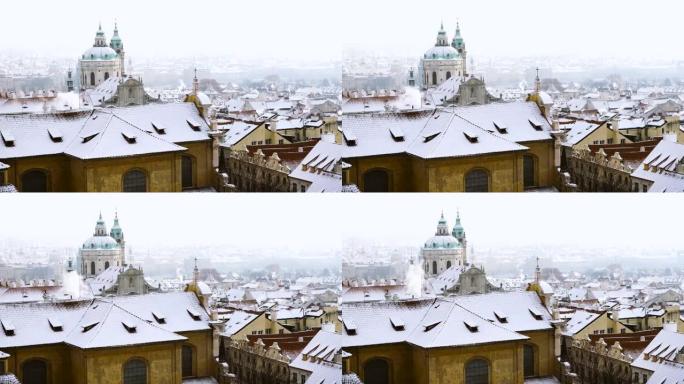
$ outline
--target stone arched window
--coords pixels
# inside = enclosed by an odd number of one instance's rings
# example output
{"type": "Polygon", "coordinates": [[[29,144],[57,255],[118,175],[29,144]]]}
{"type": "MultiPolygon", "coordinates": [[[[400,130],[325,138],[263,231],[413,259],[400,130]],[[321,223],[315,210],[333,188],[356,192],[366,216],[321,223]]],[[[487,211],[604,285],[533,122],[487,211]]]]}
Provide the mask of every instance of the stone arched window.
{"type": "Polygon", "coordinates": [[[448,270],[452,265],[451,261],[447,261],[446,266],[448,270]]]}
{"type": "Polygon", "coordinates": [[[188,345],[182,345],[182,378],[190,377],[195,377],[194,368],[194,350],[192,346],[188,345]]]}
{"type": "Polygon", "coordinates": [[[90,77],[90,85],[93,86],[95,85],[95,73],[93,72],[91,72],[90,77]]]}
{"type": "Polygon", "coordinates": [[[95,262],[93,260],[90,265],[90,272],[91,270],[90,274],[95,276],[96,270],[95,262]]]}
{"type": "Polygon", "coordinates": [[[467,173],[465,177],[465,192],[489,192],[489,174],[483,169],[474,169],[467,173]]]}
{"type": "Polygon", "coordinates": [[[438,262],[434,261],[432,263],[432,274],[436,275],[438,273],[437,268],[437,263],[438,262]]]}
{"type": "Polygon", "coordinates": [[[376,169],[368,171],[364,174],[364,192],[390,192],[389,179],[389,174],[386,170],[380,169],[376,169]]]}
{"type": "Polygon", "coordinates": [[[465,371],[465,384],[490,384],[489,377],[489,363],[485,360],[481,358],[477,358],[470,361],[466,364],[465,371]]]}
{"type": "Polygon", "coordinates": [[[389,364],[386,359],[374,358],[365,363],[364,368],[364,373],[363,382],[366,384],[389,384],[390,380],[389,364]]]}
{"type": "Polygon", "coordinates": [[[123,378],[124,376],[123,384],[147,384],[147,364],[144,360],[137,358],[133,358],[125,363],[123,367],[123,378]]]}
{"type": "Polygon", "coordinates": [[[105,72],[104,77],[105,80],[108,80],[110,76],[109,73],[110,72],[105,72]]]}
{"type": "Polygon", "coordinates": [[[105,270],[109,268],[110,266],[110,265],[109,261],[106,261],[104,266],[105,270]]]}
{"type": "Polygon", "coordinates": [[[48,180],[47,173],[42,170],[31,170],[24,173],[21,178],[22,182],[21,191],[24,192],[48,192],[48,180]]]}
{"type": "Polygon", "coordinates": [[[22,383],[43,384],[48,384],[48,365],[46,361],[39,359],[30,359],[22,364],[22,383]]]}
{"type": "Polygon", "coordinates": [[[438,73],[434,72],[432,74],[432,85],[437,85],[437,74],[438,73]]]}
{"type": "Polygon", "coordinates": [[[448,71],[446,73],[446,78],[447,80],[451,78],[451,73],[452,72],[448,71]]]}
{"type": "Polygon", "coordinates": [[[131,170],[126,173],[123,178],[123,192],[147,192],[147,176],[143,171],[135,169],[137,170],[131,170]]]}

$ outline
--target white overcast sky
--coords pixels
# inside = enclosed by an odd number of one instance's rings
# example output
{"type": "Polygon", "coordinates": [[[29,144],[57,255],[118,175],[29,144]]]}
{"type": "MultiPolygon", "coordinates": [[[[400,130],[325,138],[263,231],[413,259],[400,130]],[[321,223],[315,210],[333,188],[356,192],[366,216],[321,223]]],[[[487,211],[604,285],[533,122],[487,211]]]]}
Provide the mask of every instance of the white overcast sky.
{"type": "Polygon", "coordinates": [[[38,245],[77,247],[94,232],[100,210],[110,230],[116,209],[128,243],[138,247],[159,246],[179,246],[230,245],[247,248],[261,249],[278,247],[306,250],[324,249],[329,250],[339,249],[341,242],[335,219],[341,208],[322,195],[307,196],[305,200],[298,195],[236,194],[158,194],[136,195],[114,194],[56,194],[0,196],[0,239],[16,240],[38,245]]]}
{"type": "Polygon", "coordinates": [[[3,30],[0,49],[28,49],[68,57],[77,57],[92,44],[97,25],[101,20],[109,38],[116,18],[127,50],[134,57],[210,55],[243,58],[272,58],[312,60],[341,57],[342,48],[353,47],[371,52],[419,56],[434,43],[438,27],[442,19],[451,38],[458,19],[461,23],[468,50],[475,56],[524,56],[568,54],[581,56],[605,56],[683,58],[684,52],[675,45],[683,30],[675,17],[684,14],[684,3],[670,0],[579,0],[561,1],[519,0],[488,0],[468,1],[442,0],[403,1],[389,0],[263,0],[239,1],[195,0],[190,2],[175,0],[119,0],[115,2],[80,0],[23,0],[1,2],[0,19],[3,30]]]}
{"type": "Polygon", "coordinates": [[[6,195],[0,195],[0,238],[26,241],[36,244],[76,246],[92,234],[100,209],[109,227],[113,218],[114,210],[118,208],[120,220],[129,243],[141,247],[159,245],[176,246],[199,245],[232,245],[258,248],[287,247],[291,249],[337,249],[345,239],[356,238],[387,245],[418,246],[434,233],[437,221],[443,209],[451,227],[458,208],[470,242],[476,247],[557,244],[595,247],[676,248],[684,250],[684,238],[681,234],[681,220],[684,210],[680,195],[606,194],[500,194],[478,195],[454,194],[333,195],[263,194],[172,194],[140,195],[108,194],[58,195],[6,195]]]}

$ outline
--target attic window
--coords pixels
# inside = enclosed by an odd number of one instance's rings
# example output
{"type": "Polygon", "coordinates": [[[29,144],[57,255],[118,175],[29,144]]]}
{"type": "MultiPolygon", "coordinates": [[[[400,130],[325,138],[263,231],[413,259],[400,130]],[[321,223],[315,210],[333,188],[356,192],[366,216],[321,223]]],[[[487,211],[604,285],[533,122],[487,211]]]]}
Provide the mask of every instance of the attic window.
{"type": "Polygon", "coordinates": [[[467,138],[470,143],[478,143],[478,135],[473,131],[469,130],[465,130],[464,132],[464,136],[467,138]]]}
{"type": "Polygon", "coordinates": [[[1,323],[3,329],[6,336],[14,336],[15,334],[15,329],[14,324],[9,320],[3,319],[1,320],[0,321],[0,325],[1,323]]]}
{"type": "Polygon", "coordinates": [[[63,138],[62,131],[55,127],[49,127],[48,130],[49,135],[53,142],[62,142],[63,138]]]}
{"type": "Polygon", "coordinates": [[[392,138],[396,141],[404,141],[404,134],[403,130],[399,127],[393,127],[395,126],[391,127],[390,128],[390,132],[392,136],[392,138]]]}
{"type": "Polygon", "coordinates": [[[464,324],[468,330],[472,333],[478,332],[479,328],[480,327],[476,324],[472,322],[468,321],[464,321],[464,324]]]}
{"type": "Polygon", "coordinates": [[[9,129],[0,129],[0,137],[1,135],[4,142],[7,147],[13,147],[15,144],[15,139],[12,133],[9,129]]]}
{"type": "Polygon", "coordinates": [[[135,144],[137,139],[137,137],[135,134],[127,132],[122,132],[122,135],[129,144],[135,144]]]}
{"type": "Polygon", "coordinates": [[[543,320],[543,318],[542,314],[537,311],[537,310],[533,308],[529,308],[529,311],[531,315],[532,315],[535,320],[543,320]]]}
{"type": "Polygon", "coordinates": [[[397,316],[390,316],[390,321],[395,331],[401,331],[405,329],[405,324],[402,318],[401,318],[397,316]]]}
{"type": "Polygon", "coordinates": [[[82,326],[82,332],[85,333],[87,332],[99,324],[99,322],[93,322],[86,324],[82,326]]]}
{"type": "Polygon", "coordinates": [[[503,122],[495,120],[493,123],[498,132],[504,134],[508,133],[507,128],[507,126],[503,122]]]}
{"type": "Polygon", "coordinates": [[[435,133],[423,136],[424,142],[424,143],[428,143],[429,142],[435,138],[441,133],[438,132],[436,133],[435,133]]]}
{"type": "Polygon", "coordinates": [[[137,330],[137,326],[134,324],[128,321],[122,321],[122,324],[126,330],[130,333],[136,333],[137,330]]]}
{"type": "Polygon", "coordinates": [[[348,146],[356,146],[357,142],[357,138],[355,134],[350,130],[347,129],[343,131],[343,136],[345,141],[348,146]]]}
{"type": "Polygon", "coordinates": [[[97,136],[100,133],[96,133],[86,136],[82,136],[82,143],[86,143],[88,142],[97,136]]]}
{"type": "Polygon", "coordinates": [[[434,328],[442,322],[440,321],[435,321],[426,323],[423,324],[424,332],[428,332],[434,328]]]}
{"type": "Polygon", "coordinates": [[[164,324],[166,323],[165,316],[159,312],[153,311],[152,314],[155,320],[160,324],[164,324]]]}
{"type": "Polygon", "coordinates": [[[189,126],[195,131],[200,131],[200,126],[197,122],[187,119],[189,120],[186,120],[189,126]]]}
{"type": "Polygon", "coordinates": [[[152,126],[157,133],[160,134],[165,134],[166,132],[165,133],[166,128],[164,126],[157,122],[151,122],[152,126]]]}
{"type": "Polygon", "coordinates": [[[528,119],[529,122],[535,130],[541,131],[542,129],[542,125],[538,120],[534,119],[528,119]]]}
{"type": "Polygon", "coordinates": [[[343,324],[345,328],[345,329],[349,335],[355,335],[357,331],[357,329],[356,325],[352,320],[348,319],[343,319],[343,324]]]}
{"type": "Polygon", "coordinates": [[[51,328],[54,332],[59,332],[63,331],[63,324],[61,320],[55,317],[49,317],[48,320],[49,323],[51,328]]]}
{"type": "Polygon", "coordinates": [[[507,316],[504,314],[500,312],[496,311],[494,311],[495,316],[500,323],[508,323],[507,316]]]}
{"type": "Polygon", "coordinates": [[[187,310],[188,314],[192,317],[192,319],[196,321],[200,321],[201,319],[201,317],[199,313],[193,309],[189,308],[187,310]]]}

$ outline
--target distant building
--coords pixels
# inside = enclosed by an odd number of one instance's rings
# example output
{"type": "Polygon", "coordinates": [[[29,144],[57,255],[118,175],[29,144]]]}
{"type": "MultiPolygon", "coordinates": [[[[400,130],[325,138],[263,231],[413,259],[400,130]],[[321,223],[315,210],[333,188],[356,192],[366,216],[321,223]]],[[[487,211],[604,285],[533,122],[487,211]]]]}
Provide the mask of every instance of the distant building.
{"type": "MultiPolygon", "coordinates": [[[[418,72],[422,74],[420,81],[421,87],[425,89],[437,87],[453,77],[459,77],[466,76],[467,55],[464,40],[461,35],[460,25],[457,25],[456,31],[453,40],[449,43],[447,34],[442,23],[438,32],[435,46],[426,51],[421,59],[418,72]]],[[[409,83],[415,80],[415,76],[409,76],[409,83]]]]}
{"type": "Polygon", "coordinates": [[[108,234],[106,225],[100,213],[93,235],[84,242],[79,250],[79,271],[84,278],[93,278],[111,267],[121,267],[126,265],[125,254],[125,242],[123,232],[119,224],[118,214],[115,215],[114,223],[111,230],[108,234]]]}
{"type": "Polygon", "coordinates": [[[436,232],[434,236],[426,240],[421,250],[421,257],[426,278],[436,277],[453,266],[462,267],[466,266],[466,245],[460,241],[465,241],[465,232],[460,223],[460,213],[458,216],[454,230],[450,234],[446,220],[442,214],[438,223],[436,232]],[[456,237],[460,236],[460,240],[456,237]]]}
{"type": "Polygon", "coordinates": [[[101,25],[100,25],[95,38],[93,46],[84,52],[79,59],[80,81],[82,89],[93,89],[112,77],[123,77],[124,71],[124,53],[122,41],[118,33],[118,27],[115,26],[114,35],[109,45],[101,25]]]}

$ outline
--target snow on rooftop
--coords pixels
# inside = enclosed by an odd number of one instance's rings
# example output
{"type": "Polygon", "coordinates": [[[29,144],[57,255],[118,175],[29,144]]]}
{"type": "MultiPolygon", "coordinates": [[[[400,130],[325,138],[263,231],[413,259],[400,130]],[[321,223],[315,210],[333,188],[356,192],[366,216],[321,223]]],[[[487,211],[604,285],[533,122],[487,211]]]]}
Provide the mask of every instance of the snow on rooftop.
{"type": "Polygon", "coordinates": [[[199,330],[209,330],[209,317],[193,293],[176,292],[170,293],[127,296],[113,298],[64,302],[50,302],[0,305],[0,321],[11,322],[15,328],[13,336],[0,331],[0,348],[4,348],[61,343],[65,343],[82,348],[95,348],[126,345],[134,345],[165,341],[178,341],[186,339],[175,333],[199,330]],[[200,321],[193,320],[186,312],[186,306],[200,313],[200,321]],[[152,315],[152,311],[163,312],[166,322],[159,324],[152,315]]]}
{"type": "MultiPolygon", "coordinates": [[[[461,346],[503,341],[524,340],[528,338],[479,316],[453,299],[425,299],[419,300],[392,302],[343,304],[343,320],[357,324],[353,333],[348,332],[343,339],[343,346],[355,346],[388,344],[406,342],[426,348],[432,348],[450,346],[461,346]],[[400,319],[404,326],[399,328],[390,319],[400,319]]],[[[478,295],[478,297],[484,297],[489,295],[478,295]]]]}
{"type": "Polygon", "coordinates": [[[297,369],[306,371],[312,373],[305,383],[316,384],[333,384],[341,382],[342,370],[342,366],[334,361],[336,354],[341,353],[342,335],[324,330],[320,330],[316,334],[297,357],[290,363],[290,367],[297,369]]]}
{"type": "Polygon", "coordinates": [[[644,352],[632,362],[631,366],[638,368],[655,372],[668,361],[673,362],[677,354],[671,351],[681,351],[684,347],[684,333],[673,332],[667,329],[662,329],[655,337],[644,350],[644,352]]]}
{"type": "Polygon", "coordinates": [[[209,127],[201,118],[194,105],[187,103],[175,103],[171,104],[151,104],[139,106],[63,114],[0,116],[0,129],[11,131],[14,138],[12,146],[0,141],[0,159],[17,158],[65,153],[83,159],[129,156],[148,153],[159,153],[185,150],[179,143],[211,140],[207,133],[209,127]],[[199,130],[193,130],[186,122],[190,119],[197,122],[199,130]],[[159,132],[153,128],[152,122],[163,125],[164,133],[159,132]],[[59,132],[60,140],[55,140],[55,132],[59,132]]]}
{"type": "Polygon", "coordinates": [[[684,145],[662,139],[641,164],[632,174],[632,177],[653,182],[648,192],[684,192],[684,174],[678,173],[678,167],[684,160],[684,145]]]}
{"type": "Polygon", "coordinates": [[[577,310],[567,322],[565,330],[563,331],[563,335],[569,336],[573,336],[585,328],[599,317],[602,316],[597,313],[589,312],[582,310],[577,310]]]}
{"type": "Polygon", "coordinates": [[[341,173],[335,172],[336,167],[341,160],[342,146],[338,144],[321,140],[316,144],[298,166],[290,173],[290,177],[296,179],[303,180],[311,183],[306,192],[340,192],[342,187],[342,182],[341,173]]]}

